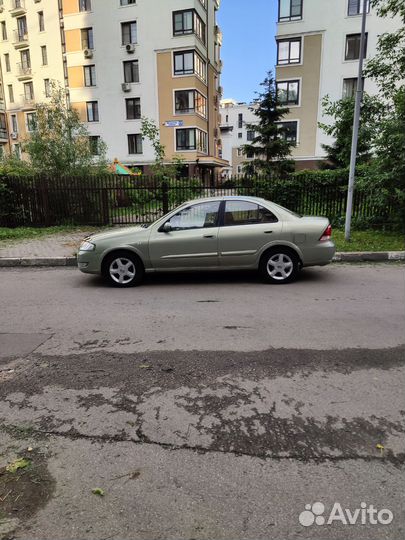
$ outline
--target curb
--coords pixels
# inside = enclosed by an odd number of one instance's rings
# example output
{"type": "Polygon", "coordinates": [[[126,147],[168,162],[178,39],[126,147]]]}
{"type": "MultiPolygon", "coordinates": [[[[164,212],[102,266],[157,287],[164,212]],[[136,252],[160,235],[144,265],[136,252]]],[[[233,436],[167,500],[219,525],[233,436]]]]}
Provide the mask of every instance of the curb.
{"type": "MultiPolygon", "coordinates": [[[[14,258],[0,257],[0,267],[53,267],[66,266],[71,267],[77,265],[77,260],[75,256],[69,257],[41,257],[19,258],[14,258]]],[[[391,251],[389,252],[341,252],[336,253],[333,259],[333,262],[378,262],[401,261],[405,260],[405,251],[391,251]]]]}
{"type": "Polygon", "coordinates": [[[398,261],[405,260],[405,251],[391,251],[389,252],[337,252],[332,260],[335,262],[375,262],[394,261],[398,261]]]}
{"type": "Polygon", "coordinates": [[[40,257],[18,258],[14,258],[0,257],[0,267],[46,267],[69,266],[77,266],[77,260],[75,256],[70,257],[40,257]]]}

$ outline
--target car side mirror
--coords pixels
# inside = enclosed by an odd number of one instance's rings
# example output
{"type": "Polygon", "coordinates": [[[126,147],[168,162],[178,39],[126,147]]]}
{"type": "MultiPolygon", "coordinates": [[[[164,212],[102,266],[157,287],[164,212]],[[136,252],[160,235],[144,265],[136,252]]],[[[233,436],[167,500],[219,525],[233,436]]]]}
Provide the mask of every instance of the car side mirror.
{"type": "Polygon", "coordinates": [[[161,230],[166,233],[168,233],[173,230],[171,225],[170,222],[166,222],[163,226],[161,230]]]}

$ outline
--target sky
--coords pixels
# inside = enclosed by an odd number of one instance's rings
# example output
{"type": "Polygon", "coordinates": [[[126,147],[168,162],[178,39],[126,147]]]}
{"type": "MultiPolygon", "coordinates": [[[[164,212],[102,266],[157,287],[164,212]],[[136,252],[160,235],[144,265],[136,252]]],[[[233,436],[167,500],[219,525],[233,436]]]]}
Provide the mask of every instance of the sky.
{"type": "Polygon", "coordinates": [[[223,45],[221,51],[223,63],[223,70],[221,78],[221,84],[224,89],[223,98],[231,98],[243,102],[250,102],[256,97],[254,92],[260,90],[260,82],[264,80],[268,70],[274,70],[276,51],[275,39],[277,12],[277,0],[222,0],[217,19],[223,33],[223,45]]]}

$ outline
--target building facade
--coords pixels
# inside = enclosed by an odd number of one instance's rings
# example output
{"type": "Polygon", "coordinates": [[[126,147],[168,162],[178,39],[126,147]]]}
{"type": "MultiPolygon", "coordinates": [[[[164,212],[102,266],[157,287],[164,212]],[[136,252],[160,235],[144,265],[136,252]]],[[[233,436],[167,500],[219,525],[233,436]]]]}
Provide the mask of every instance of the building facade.
{"type": "Polygon", "coordinates": [[[36,102],[48,99],[50,81],[57,81],[66,87],[68,98],[89,130],[95,154],[100,137],[107,145],[107,155],[111,161],[116,158],[128,166],[136,166],[147,173],[154,160],[152,144],[141,137],[141,117],[153,120],[159,128],[161,141],[165,146],[167,163],[177,156],[187,164],[187,173],[208,174],[222,165],[219,129],[220,75],[221,69],[220,51],[222,38],[215,14],[221,5],[218,0],[24,0],[3,0],[0,18],[0,54],[11,150],[18,153],[20,141],[29,136],[36,102]]]}
{"type": "Polygon", "coordinates": [[[234,176],[243,174],[244,170],[243,163],[250,160],[243,152],[243,145],[251,143],[255,136],[255,132],[248,125],[257,123],[258,120],[253,111],[254,104],[241,103],[231,99],[225,99],[221,101],[221,121],[220,126],[222,146],[222,158],[229,162],[229,165],[223,169],[224,176],[234,176]]]}
{"type": "MultiPolygon", "coordinates": [[[[360,43],[361,21],[363,0],[279,0],[278,20],[276,41],[277,45],[276,79],[279,99],[291,110],[285,118],[286,136],[296,144],[292,154],[298,169],[316,168],[325,157],[322,144],[330,144],[331,140],[318,126],[318,122],[331,123],[331,118],[325,117],[322,110],[322,100],[327,94],[332,101],[354,95],[356,88],[360,43]]],[[[395,31],[401,24],[399,19],[379,18],[372,7],[367,4],[366,41],[366,60],[375,56],[378,37],[381,33],[395,31]]],[[[371,95],[377,93],[376,85],[372,80],[364,79],[364,90],[371,95]]]]}

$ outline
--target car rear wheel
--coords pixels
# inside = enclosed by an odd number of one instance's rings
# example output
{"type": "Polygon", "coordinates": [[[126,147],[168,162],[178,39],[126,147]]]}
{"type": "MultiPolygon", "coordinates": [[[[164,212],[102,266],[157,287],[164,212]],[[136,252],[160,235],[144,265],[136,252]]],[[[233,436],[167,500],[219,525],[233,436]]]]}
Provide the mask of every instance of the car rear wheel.
{"type": "Polygon", "coordinates": [[[103,263],[103,269],[102,274],[108,283],[116,287],[130,287],[138,285],[142,280],[144,276],[144,269],[142,263],[137,256],[126,252],[117,252],[108,256],[103,263]]]}
{"type": "Polygon", "coordinates": [[[261,274],[265,281],[269,283],[280,284],[288,283],[294,281],[298,274],[300,267],[299,257],[291,250],[283,248],[276,248],[269,251],[262,256],[259,269],[261,274]]]}

